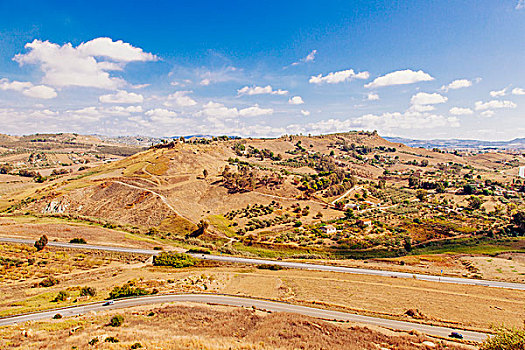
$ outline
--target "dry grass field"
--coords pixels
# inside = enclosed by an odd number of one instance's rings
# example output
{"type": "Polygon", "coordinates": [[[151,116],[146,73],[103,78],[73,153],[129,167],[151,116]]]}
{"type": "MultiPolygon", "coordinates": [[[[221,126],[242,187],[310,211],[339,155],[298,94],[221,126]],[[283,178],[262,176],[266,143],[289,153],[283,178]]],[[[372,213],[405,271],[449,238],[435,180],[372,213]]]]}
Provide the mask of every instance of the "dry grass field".
{"type": "Polygon", "coordinates": [[[86,349],[90,348],[105,349],[128,349],[136,343],[147,349],[252,350],[275,349],[371,349],[446,349],[455,350],[471,348],[418,335],[380,331],[346,323],[330,323],[309,317],[283,313],[267,313],[250,309],[177,303],[159,307],[141,307],[92,315],[87,315],[71,319],[39,322],[0,328],[0,347],[5,348],[30,349],[86,349]],[[120,327],[109,327],[108,323],[111,317],[116,314],[123,315],[124,321],[120,327]],[[119,341],[115,343],[109,342],[109,339],[119,341]],[[87,344],[95,341],[93,347],[87,344]]]}
{"type": "MultiPolygon", "coordinates": [[[[0,293],[4,296],[0,302],[0,313],[6,315],[74,304],[81,287],[90,286],[97,290],[96,300],[107,298],[110,290],[129,281],[134,281],[136,285],[150,291],[156,289],[160,293],[212,292],[264,298],[345,311],[417,322],[463,327],[469,329],[488,330],[495,325],[518,326],[522,324],[525,314],[525,295],[522,291],[429,282],[407,279],[378,277],[313,271],[293,270],[270,271],[247,266],[209,263],[199,267],[176,269],[165,267],[155,267],[143,263],[144,259],[126,259],[126,255],[103,254],[86,252],[82,254],[70,251],[50,250],[36,255],[36,267],[40,261],[47,261],[46,271],[58,278],[59,284],[49,287],[30,288],[42,280],[46,274],[32,272],[33,267],[22,265],[22,270],[29,272],[0,285],[0,293]],[[66,291],[72,296],[67,300],[59,303],[51,301],[61,291],[66,291]],[[91,261],[101,261],[99,265],[84,266],[91,261]],[[416,315],[408,316],[407,310],[417,310],[416,315]]],[[[26,248],[16,246],[10,250],[4,246],[5,256],[12,256],[14,248],[20,255],[26,248]]]]}

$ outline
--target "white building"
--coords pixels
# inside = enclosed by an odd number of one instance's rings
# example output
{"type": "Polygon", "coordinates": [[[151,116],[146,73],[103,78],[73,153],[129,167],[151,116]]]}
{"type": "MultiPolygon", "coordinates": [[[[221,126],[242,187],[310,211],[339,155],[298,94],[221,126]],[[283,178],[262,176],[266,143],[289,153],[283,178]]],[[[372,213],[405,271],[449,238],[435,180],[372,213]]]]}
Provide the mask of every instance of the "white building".
{"type": "Polygon", "coordinates": [[[331,225],[327,225],[322,227],[321,228],[321,229],[324,233],[329,234],[337,233],[335,232],[337,231],[335,227],[331,225]]]}

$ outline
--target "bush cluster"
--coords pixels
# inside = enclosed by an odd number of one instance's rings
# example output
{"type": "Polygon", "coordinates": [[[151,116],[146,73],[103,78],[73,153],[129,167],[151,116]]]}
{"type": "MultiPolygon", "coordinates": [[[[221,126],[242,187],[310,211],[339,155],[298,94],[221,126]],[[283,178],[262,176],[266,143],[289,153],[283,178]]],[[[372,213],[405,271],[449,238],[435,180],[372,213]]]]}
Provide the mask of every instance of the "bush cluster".
{"type": "Polygon", "coordinates": [[[197,260],[189,255],[188,254],[180,253],[163,252],[153,258],[153,266],[169,266],[177,268],[180,268],[192,266],[196,264],[197,260]]]}
{"type": "Polygon", "coordinates": [[[119,287],[120,286],[115,286],[111,292],[109,294],[109,298],[107,299],[115,299],[134,296],[148,295],[154,293],[139,287],[135,287],[133,283],[129,282],[125,284],[119,287]]]}

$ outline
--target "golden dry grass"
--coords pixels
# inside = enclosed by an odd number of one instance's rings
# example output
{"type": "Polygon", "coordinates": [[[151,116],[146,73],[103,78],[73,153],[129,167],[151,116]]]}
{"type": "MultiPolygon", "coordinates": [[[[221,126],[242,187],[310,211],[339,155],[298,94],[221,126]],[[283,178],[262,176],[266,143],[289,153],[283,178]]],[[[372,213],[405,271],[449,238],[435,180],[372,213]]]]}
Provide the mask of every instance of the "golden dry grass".
{"type": "Polygon", "coordinates": [[[88,342],[94,338],[99,339],[96,349],[129,349],[131,345],[138,342],[146,349],[198,349],[202,350],[237,349],[316,349],[377,349],[381,346],[390,349],[401,349],[426,348],[422,341],[432,341],[435,345],[434,349],[464,349],[463,346],[429,339],[423,336],[406,334],[390,335],[366,328],[349,324],[333,324],[309,317],[283,313],[268,314],[250,309],[186,304],[178,304],[162,307],[148,308],[144,307],[86,316],[74,319],[39,322],[22,325],[0,328],[0,347],[26,349],[55,349],[88,348],[88,342]],[[117,328],[106,326],[110,317],[117,313],[124,315],[124,324],[117,328]],[[108,343],[103,341],[110,336],[119,339],[119,343],[108,343]]]}

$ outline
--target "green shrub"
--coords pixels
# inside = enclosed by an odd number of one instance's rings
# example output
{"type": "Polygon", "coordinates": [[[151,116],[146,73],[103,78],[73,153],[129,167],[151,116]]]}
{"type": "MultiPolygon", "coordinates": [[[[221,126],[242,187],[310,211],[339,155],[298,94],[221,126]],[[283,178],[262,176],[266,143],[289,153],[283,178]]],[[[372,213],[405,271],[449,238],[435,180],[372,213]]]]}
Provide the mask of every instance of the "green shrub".
{"type": "Polygon", "coordinates": [[[38,284],[41,287],[50,287],[58,284],[60,282],[55,278],[56,277],[50,276],[46,278],[38,284]]]}
{"type": "Polygon", "coordinates": [[[202,254],[211,254],[210,250],[206,248],[192,248],[188,250],[187,253],[202,254]]]}
{"type": "Polygon", "coordinates": [[[98,337],[95,337],[91,339],[88,343],[88,345],[91,345],[92,346],[99,342],[99,341],[98,337]]]}
{"type": "Polygon", "coordinates": [[[141,348],[143,347],[141,343],[137,342],[133,344],[132,344],[130,348],[131,349],[136,349],[141,348]]]}
{"type": "Polygon", "coordinates": [[[128,282],[122,286],[115,286],[111,292],[110,292],[108,300],[109,299],[116,299],[126,297],[135,296],[148,295],[152,293],[149,291],[139,287],[135,287],[134,288],[133,283],[128,282]]]}
{"type": "Polygon", "coordinates": [[[480,350],[514,350],[525,349],[525,328],[521,329],[510,329],[502,328],[497,331],[495,336],[487,338],[480,346],[480,350]]]}
{"type": "Polygon", "coordinates": [[[111,318],[109,325],[113,327],[117,327],[121,326],[124,320],[123,316],[121,315],[116,315],[111,318]]]}
{"type": "Polygon", "coordinates": [[[79,237],[71,239],[69,243],[78,244],[87,244],[86,240],[83,238],[77,238],[79,237]]]}
{"type": "Polygon", "coordinates": [[[54,319],[61,319],[62,317],[63,316],[59,313],[58,313],[54,315],[53,318],[54,319]]]}
{"type": "Polygon", "coordinates": [[[53,301],[53,302],[66,301],[69,296],[69,293],[65,291],[60,291],[53,301]]]}
{"type": "Polygon", "coordinates": [[[34,244],[34,245],[37,250],[37,251],[41,251],[47,245],[48,241],[48,239],[46,235],[42,235],[34,244]]]}
{"type": "Polygon", "coordinates": [[[108,336],[110,337],[106,337],[104,341],[106,342],[113,343],[118,343],[119,341],[118,339],[112,336],[108,336]]]}
{"type": "Polygon", "coordinates": [[[93,287],[85,286],[84,288],[83,286],[80,292],[80,296],[90,296],[92,297],[96,295],[96,289],[93,287]]]}
{"type": "Polygon", "coordinates": [[[186,254],[182,253],[173,253],[163,252],[158,255],[153,257],[153,266],[169,266],[177,268],[189,267],[195,265],[197,261],[196,259],[186,254]]]}

